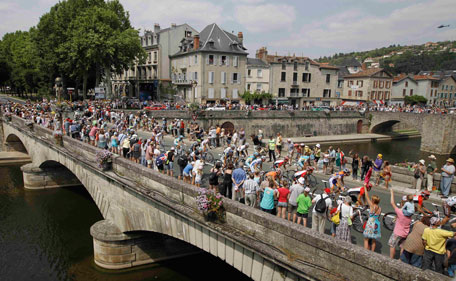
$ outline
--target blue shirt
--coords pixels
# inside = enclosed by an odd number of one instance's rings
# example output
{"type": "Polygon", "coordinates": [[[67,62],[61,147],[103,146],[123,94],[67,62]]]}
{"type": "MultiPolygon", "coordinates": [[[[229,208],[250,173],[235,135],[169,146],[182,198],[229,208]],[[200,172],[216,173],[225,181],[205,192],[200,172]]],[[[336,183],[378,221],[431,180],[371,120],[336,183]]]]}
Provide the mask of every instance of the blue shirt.
{"type": "Polygon", "coordinates": [[[382,159],[378,159],[378,158],[374,161],[374,165],[373,170],[376,171],[380,171],[381,167],[383,163],[383,160],[382,159]]]}
{"type": "Polygon", "coordinates": [[[274,208],[274,191],[272,188],[268,187],[266,187],[264,191],[262,201],[261,199],[260,207],[267,210],[270,210],[274,208]]]}
{"type": "Polygon", "coordinates": [[[237,184],[238,184],[244,180],[246,179],[246,174],[244,170],[240,168],[238,168],[233,171],[232,177],[236,183],[237,184]]]}
{"type": "Polygon", "coordinates": [[[190,172],[193,168],[193,167],[189,162],[185,168],[184,168],[183,172],[187,174],[190,174],[190,172]]]}

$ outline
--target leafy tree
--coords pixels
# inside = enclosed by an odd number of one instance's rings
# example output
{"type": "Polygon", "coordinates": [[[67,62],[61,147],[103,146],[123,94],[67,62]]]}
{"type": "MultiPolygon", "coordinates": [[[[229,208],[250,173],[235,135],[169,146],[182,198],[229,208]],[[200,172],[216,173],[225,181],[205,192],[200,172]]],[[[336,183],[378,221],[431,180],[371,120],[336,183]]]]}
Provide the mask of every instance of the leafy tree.
{"type": "Polygon", "coordinates": [[[272,94],[263,92],[259,92],[255,91],[256,92],[245,91],[241,96],[247,104],[250,104],[253,100],[253,102],[258,101],[265,100],[263,99],[268,99],[268,100],[273,98],[272,94]]]}
{"type": "Polygon", "coordinates": [[[419,104],[425,104],[427,103],[427,99],[425,97],[418,95],[413,95],[411,96],[405,96],[404,98],[404,102],[407,104],[412,104],[410,105],[419,104]]]}

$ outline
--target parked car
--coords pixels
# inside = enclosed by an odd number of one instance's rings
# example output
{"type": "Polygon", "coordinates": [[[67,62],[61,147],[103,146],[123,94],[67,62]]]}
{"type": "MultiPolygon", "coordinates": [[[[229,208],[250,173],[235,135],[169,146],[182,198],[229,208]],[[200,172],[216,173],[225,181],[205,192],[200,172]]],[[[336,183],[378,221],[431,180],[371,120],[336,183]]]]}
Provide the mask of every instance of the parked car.
{"type": "Polygon", "coordinates": [[[166,108],[166,106],[164,105],[153,105],[151,106],[145,107],[146,110],[165,110],[166,108]]]}
{"type": "Polygon", "coordinates": [[[209,107],[205,109],[208,111],[223,111],[227,109],[223,106],[212,106],[214,107],[209,107]]]}

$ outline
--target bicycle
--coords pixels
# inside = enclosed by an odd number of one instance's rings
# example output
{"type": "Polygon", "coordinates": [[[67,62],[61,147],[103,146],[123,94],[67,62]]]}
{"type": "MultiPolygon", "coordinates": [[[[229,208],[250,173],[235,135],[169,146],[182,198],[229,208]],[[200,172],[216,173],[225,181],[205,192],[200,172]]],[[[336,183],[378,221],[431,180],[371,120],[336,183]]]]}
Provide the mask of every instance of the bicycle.
{"type": "Polygon", "coordinates": [[[214,163],[214,159],[215,159],[212,153],[208,151],[204,152],[202,152],[201,157],[202,155],[202,159],[208,163],[212,164],[214,163]]]}

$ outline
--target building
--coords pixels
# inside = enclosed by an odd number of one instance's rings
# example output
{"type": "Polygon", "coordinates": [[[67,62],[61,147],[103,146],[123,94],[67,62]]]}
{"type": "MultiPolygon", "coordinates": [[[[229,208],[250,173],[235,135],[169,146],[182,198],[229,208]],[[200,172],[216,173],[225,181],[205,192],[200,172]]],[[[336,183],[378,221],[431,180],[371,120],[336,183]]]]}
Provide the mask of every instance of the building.
{"type": "Polygon", "coordinates": [[[172,91],[169,91],[171,79],[171,72],[169,55],[173,54],[179,51],[180,42],[185,38],[188,38],[199,33],[187,24],[178,25],[172,24],[170,28],[160,29],[160,24],[154,24],[154,30],[146,30],[140,38],[142,46],[146,52],[147,56],[145,63],[140,65],[136,64],[126,71],[119,75],[115,75],[112,81],[114,96],[126,96],[144,99],[151,99],[155,100],[172,98],[172,91]]]}
{"type": "Polygon", "coordinates": [[[192,102],[207,104],[218,103],[222,104],[229,103],[239,103],[242,95],[245,89],[245,73],[247,58],[247,52],[243,45],[243,35],[240,31],[237,36],[222,29],[215,23],[204,28],[199,35],[185,38],[180,42],[179,51],[171,56],[172,80],[173,85],[177,88],[177,95],[187,102],[192,102]]]}
{"type": "Polygon", "coordinates": [[[270,93],[269,82],[270,72],[270,68],[269,64],[260,59],[254,58],[247,58],[246,71],[246,91],[252,92],[265,93],[270,93]]]}
{"type": "Polygon", "coordinates": [[[343,60],[339,66],[338,78],[338,82],[336,92],[336,97],[340,98],[343,93],[344,83],[344,77],[351,74],[357,73],[363,70],[363,66],[365,68],[366,64],[364,63],[362,64],[353,57],[349,58],[347,58],[343,60]]]}
{"type": "Polygon", "coordinates": [[[299,108],[309,105],[336,105],[338,100],[336,93],[338,67],[316,62],[307,57],[268,55],[267,49],[263,47],[256,52],[256,58],[263,60],[270,65],[270,76],[269,83],[271,93],[276,104],[289,104],[299,108]]]}
{"type": "Polygon", "coordinates": [[[456,104],[456,76],[452,74],[452,76],[445,77],[444,79],[440,81],[439,88],[437,96],[437,98],[434,103],[440,106],[454,107],[456,104]]]}
{"type": "Polygon", "coordinates": [[[365,102],[380,103],[382,104],[389,103],[391,99],[391,95],[393,76],[386,71],[380,68],[371,68],[352,74],[350,74],[344,77],[344,83],[342,99],[343,99],[343,104],[350,105],[357,105],[365,102]]]}
{"type": "Polygon", "coordinates": [[[415,75],[414,78],[418,85],[417,91],[417,95],[419,95],[424,96],[427,100],[427,104],[432,105],[430,104],[434,104],[436,100],[438,95],[438,91],[440,80],[439,78],[436,78],[430,75],[415,75]]]}
{"type": "Polygon", "coordinates": [[[410,76],[405,74],[401,74],[393,78],[393,85],[391,93],[391,98],[390,103],[396,105],[404,105],[405,97],[408,96],[418,95],[418,82],[414,78],[410,76]]]}

